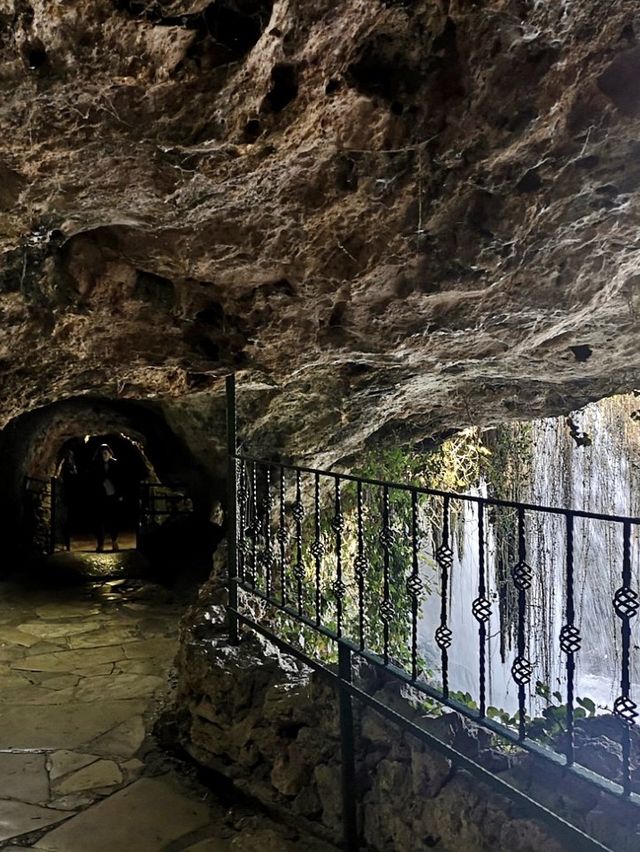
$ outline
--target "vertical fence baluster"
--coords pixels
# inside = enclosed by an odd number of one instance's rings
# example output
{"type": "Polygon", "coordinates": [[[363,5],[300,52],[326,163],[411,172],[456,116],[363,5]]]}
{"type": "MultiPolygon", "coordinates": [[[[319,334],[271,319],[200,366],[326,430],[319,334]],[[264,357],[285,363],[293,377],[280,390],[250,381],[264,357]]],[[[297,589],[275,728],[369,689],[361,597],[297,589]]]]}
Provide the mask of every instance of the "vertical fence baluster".
{"type": "Polygon", "coordinates": [[[335,489],[334,516],[332,520],[332,527],[335,534],[336,578],[333,584],[333,591],[336,601],[336,617],[337,636],[341,638],[342,634],[343,603],[346,592],[346,587],[343,580],[342,573],[342,535],[344,528],[344,517],[342,512],[341,497],[341,489],[339,476],[335,476],[335,489]]]}
{"type": "Polygon", "coordinates": [[[265,469],[265,496],[264,500],[265,518],[265,542],[263,558],[265,572],[265,592],[268,599],[271,595],[272,572],[273,558],[271,535],[271,468],[268,464],[265,469]]]}
{"type": "Polygon", "coordinates": [[[287,553],[288,531],[286,520],[286,491],[285,468],[281,466],[280,470],[279,493],[279,524],[278,537],[280,548],[281,593],[281,600],[282,606],[286,606],[288,601],[287,594],[287,553]]]}
{"type": "Polygon", "coordinates": [[[364,551],[363,495],[363,489],[362,482],[358,481],[357,486],[357,553],[354,564],[354,572],[357,578],[358,590],[358,628],[360,649],[364,651],[365,645],[365,614],[364,593],[365,579],[367,572],[367,564],[364,551]]]}
{"type": "Polygon", "coordinates": [[[236,473],[238,481],[237,502],[238,510],[237,514],[238,542],[237,547],[238,575],[241,582],[245,582],[246,543],[245,516],[247,491],[245,462],[240,461],[236,461],[236,473]]]}
{"type": "Polygon", "coordinates": [[[435,633],[436,642],[441,651],[442,683],[443,698],[447,699],[449,694],[448,675],[448,650],[452,641],[452,633],[447,624],[448,594],[449,574],[453,564],[453,554],[449,544],[449,524],[450,498],[446,495],[443,499],[443,519],[441,544],[436,551],[436,559],[441,571],[441,601],[440,624],[435,633]]]}
{"type": "Polygon", "coordinates": [[[252,532],[252,549],[251,582],[252,588],[255,590],[257,582],[257,560],[258,538],[260,527],[258,516],[257,499],[257,466],[255,462],[252,462],[252,496],[251,500],[252,518],[251,524],[252,532]]]}
{"type": "Polygon", "coordinates": [[[631,746],[631,729],[638,715],[638,705],[630,697],[631,680],[630,676],[631,664],[631,619],[636,616],[639,606],[638,594],[631,586],[632,579],[631,558],[631,523],[626,521],[623,528],[623,552],[622,585],[616,592],[614,598],[614,606],[616,614],[621,620],[622,651],[621,658],[621,693],[614,703],[614,714],[620,718],[623,727],[621,740],[622,752],[623,787],[626,797],[631,793],[630,760],[631,746]]]}
{"type": "Polygon", "coordinates": [[[242,526],[238,527],[238,461],[236,457],[237,451],[236,396],[235,374],[230,374],[226,379],[227,470],[227,491],[228,507],[227,527],[228,595],[228,612],[229,640],[232,645],[239,644],[238,606],[238,529],[242,530],[242,526]]]}
{"type": "Polygon", "coordinates": [[[303,585],[304,567],[302,557],[302,522],[304,518],[304,506],[302,502],[301,489],[301,474],[299,470],[296,471],[296,499],[293,508],[293,514],[295,521],[296,549],[296,561],[294,569],[297,585],[297,591],[298,613],[302,615],[303,607],[303,585]]]}
{"type": "Polygon", "coordinates": [[[531,586],[532,572],[526,561],[526,546],[525,515],[523,507],[518,507],[518,561],[512,571],[513,581],[518,593],[517,656],[512,666],[512,676],[518,687],[518,702],[519,736],[522,741],[526,734],[526,686],[530,681],[532,673],[532,666],[526,655],[526,626],[527,604],[526,592],[531,586]]]}
{"type": "Polygon", "coordinates": [[[574,699],[575,653],[580,649],[581,643],[580,633],[574,623],[575,618],[574,595],[574,516],[569,514],[566,517],[566,595],[565,622],[560,633],[560,643],[561,649],[567,656],[566,664],[567,680],[567,725],[565,754],[567,759],[567,765],[572,765],[574,761],[574,699]]]}
{"type": "Polygon", "coordinates": [[[478,597],[473,601],[472,610],[474,616],[478,623],[479,659],[479,710],[482,717],[486,715],[486,642],[487,630],[486,626],[491,616],[491,608],[486,591],[485,541],[484,520],[484,501],[478,501],[478,597]]]}
{"type": "Polygon", "coordinates": [[[321,574],[322,560],[324,553],[324,547],[321,534],[321,508],[320,485],[320,477],[319,473],[315,473],[314,480],[314,493],[315,491],[314,506],[315,538],[311,548],[315,561],[315,614],[316,624],[320,627],[322,619],[322,607],[321,574]]]}
{"type": "Polygon", "coordinates": [[[340,728],[341,732],[341,757],[342,769],[341,773],[343,834],[345,852],[356,852],[360,847],[358,839],[355,745],[353,711],[351,697],[342,684],[352,684],[352,660],[351,649],[342,641],[338,641],[338,666],[339,680],[338,684],[340,728]]]}
{"type": "Polygon", "coordinates": [[[390,524],[390,509],[389,486],[383,485],[382,528],[379,538],[383,549],[383,600],[380,607],[380,613],[383,624],[383,656],[385,665],[389,664],[390,632],[390,623],[394,615],[394,608],[390,593],[390,549],[393,543],[393,534],[390,524]]]}
{"type": "Polygon", "coordinates": [[[412,619],[411,634],[411,652],[412,680],[416,681],[418,672],[418,623],[419,601],[423,587],[419,572],[418,550],[419,546],[418,501],[418,492],[412,490],[412,512],[411,531],[412,553],[412,570],[407,582],[407,590],[411,600],[411,615],[412,619]]]}

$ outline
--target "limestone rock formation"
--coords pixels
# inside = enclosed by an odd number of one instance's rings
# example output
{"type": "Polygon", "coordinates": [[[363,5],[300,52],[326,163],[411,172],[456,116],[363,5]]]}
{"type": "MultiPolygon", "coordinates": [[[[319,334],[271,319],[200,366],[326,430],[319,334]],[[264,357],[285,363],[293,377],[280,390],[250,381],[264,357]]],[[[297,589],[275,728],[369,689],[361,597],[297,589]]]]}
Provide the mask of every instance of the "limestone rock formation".
{"type": "Polygon", "coordinates": [[[0,0],[0,338],[2,423],[33,407],[80,394],[142,399],[199,394],[203,410],[219,395],[219,377],[231,368],[240,369],[264,448],[333,458],[394,434],[433,434],[459,426],[562,411],[638,383],[640,293],[637,244],[640,98],[635,82],[640,66],[640,11],[633,0],[230,0],[0,0]]]}

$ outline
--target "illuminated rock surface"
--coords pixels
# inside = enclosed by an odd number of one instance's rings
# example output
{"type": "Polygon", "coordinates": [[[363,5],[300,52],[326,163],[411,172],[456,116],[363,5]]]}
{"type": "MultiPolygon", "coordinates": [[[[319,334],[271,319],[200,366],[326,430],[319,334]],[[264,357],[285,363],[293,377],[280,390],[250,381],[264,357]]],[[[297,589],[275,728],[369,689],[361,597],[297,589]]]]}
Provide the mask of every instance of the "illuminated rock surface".
{"type": "Polygon", "coordinates": [[[288,445],[296,453],[344,453],[397,431],[432,434],[458,426],[559,412],[638,383],[638,267],[639,106],[632,81],[639,66],[637,3],[545,3],[510,0],[399,3],[355,0],[292,5],[288,0],[233,2],[72,2],[5,0],[0,6],[0,175],[0,296],[3,421],[38,404],[91,391],[111,398],[205,394],[215,377],[235,365],[260,405],[263,446],[288,445]]]}

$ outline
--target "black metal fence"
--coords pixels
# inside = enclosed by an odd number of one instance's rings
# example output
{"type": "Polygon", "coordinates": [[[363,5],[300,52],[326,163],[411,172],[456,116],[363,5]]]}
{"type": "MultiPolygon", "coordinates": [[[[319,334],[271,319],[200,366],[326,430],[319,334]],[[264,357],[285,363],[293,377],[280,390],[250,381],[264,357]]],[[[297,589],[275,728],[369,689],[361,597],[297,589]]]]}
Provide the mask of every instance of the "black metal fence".
{"type": "MultiPolygon", "coordinates": [[[[408,729],[413,725],[352,685],[350,660],[354,654],[387,671],[428,698],[456,710],[506,741],[560,766],[602,790],[636,804],[640,803],[635,730],[638,706],[632,695],[635,621],[640,604],[636,588],[638,566],[633,564],[640,519],[504,501],[480,495],[465,495],[261,460],[236,453],[234,384],[229,383],[229,467],[232,507],[230,625],[232,641],[238,641],[238,622],[264,634],[286,650],[335,679],[340,688],[343,725],[349,726],[349,698],[355,696],[408,729]],[[576,615],[576,525],[604,523],[620,538],[619,586],[608,599],[603,591],[597,605],[607,616],[606,629],[617,634],[616,678],[619,685],[610,716],[620,747],[619,767],[608,778],[581,764],[576,757],[576,726],[587,736],[585,705],[593,716],[595,705],[576,695],[576,668],[585,639],[576,615]],[[552,519],[544,534],[558,536],[545,544],[563,553],[562,592],[551,613],[543,607],[540,631],[552,637],[562,664],[554,718],[563,717],[555,735],[539,727],[554,714],[534,712],[553,689],[536,676],[541,661],[535,659],[532,623],[539,620],[540,567],[532,560],[530,529],[547,518],[552,519]],[[473,517],[473,592],[467,588],[463,612],[457,602],[456,626],[452,622],[452,572],[460,543],[460,518],[471,510],[473,517]],[[488,681],[501,666],[514,691],[512,712],[490,706],[488,681]],[[455,669],[458,655],[474,659],[473,693],[456,689],[455,669]],[[496,640],[490,624],[501,619],[501,657],[487,657],[496,640]],[[251,598],[266,604],[267,619],[252,617],[251,598]],[[307,631],[304,649],[293,637],[307,631]],[[339,657],[338,674],[326,664],[339,657]],[[470,623],[474,623],[474,649],[470,647],[470,623]],[[456,632],[464,632],[465,644],[457,642],[456,632]],[[502,532],[496,545],[495,528],[502,532]]],[[[412,733],[444,752],[474,774],[528,806],[570,838],[571,848],[605,848],[486,770],[413,726],[412,733]]],[[[353,745],[347,732],[343,745],[345,772],[345,837],[348,848],[357,848],[352,776],[353,745]]]]}

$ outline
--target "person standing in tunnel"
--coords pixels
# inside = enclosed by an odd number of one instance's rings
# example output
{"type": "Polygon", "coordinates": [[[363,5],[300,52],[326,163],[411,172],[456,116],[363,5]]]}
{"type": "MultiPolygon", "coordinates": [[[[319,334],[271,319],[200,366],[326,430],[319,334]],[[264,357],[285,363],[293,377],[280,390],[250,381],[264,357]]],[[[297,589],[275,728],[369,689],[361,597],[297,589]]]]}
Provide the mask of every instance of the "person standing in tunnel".
{"type": "Polygon", "coordinates": [[[62,527],[65,547],[68,552],[71,548],[71,538],[77,512],[79,492],[79,473],[74,450],[70,448],[66,452],[58,468],[57,475],[62,487],[62,500],[63,514],[62,527]]]}
{"type": "Polygon", "coordinates": [[[123,501],[122,484],[120,465],[108,444],[101,444],[93,460],[91,476],[95,505],[97,552],[103,552],[106,532],[110,535],[113,551],[117,552],[119,548],[117,540],[119,532],[121,507],[123,501]]]}

